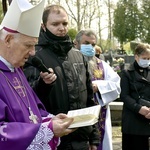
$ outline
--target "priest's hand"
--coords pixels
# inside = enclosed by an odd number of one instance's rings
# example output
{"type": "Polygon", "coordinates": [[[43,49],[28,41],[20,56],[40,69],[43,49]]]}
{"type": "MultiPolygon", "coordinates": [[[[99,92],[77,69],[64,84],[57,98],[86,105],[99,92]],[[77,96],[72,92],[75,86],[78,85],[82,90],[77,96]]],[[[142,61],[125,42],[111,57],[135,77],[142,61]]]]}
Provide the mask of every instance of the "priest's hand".
{"type": "Polygon", "coordinates": [[[67,115],[61,113],[52,118],[53,128],[53,130],[55,137],[61,137],[69,134],[75,131],[77,129],[68,129],[68,128],[73,121],[73,118],[68,118],[67,115]],[[65,122],[64,120],[65,118],[65,122]]]}
{"type": "Polygon", "coordinates": [[[98,92],[98,88],[96,83],[92,83],[93,91],[94,93],[98,92]]]}
{"type": "Polygon", "coordinates": [[[97,150],[97,146],[93,145],[90,145],[89,148],[89,150],[97,150]]]}
{"type": "Polygon", "coordinates": [[[40,72],[40,76],[46,84],[50,84],[54,82],[56,79],[57,77],[55,73],[54,75],[54,72],[52,68],[47,69],[51,72],[50,73],[46,72],[40,72]]]}

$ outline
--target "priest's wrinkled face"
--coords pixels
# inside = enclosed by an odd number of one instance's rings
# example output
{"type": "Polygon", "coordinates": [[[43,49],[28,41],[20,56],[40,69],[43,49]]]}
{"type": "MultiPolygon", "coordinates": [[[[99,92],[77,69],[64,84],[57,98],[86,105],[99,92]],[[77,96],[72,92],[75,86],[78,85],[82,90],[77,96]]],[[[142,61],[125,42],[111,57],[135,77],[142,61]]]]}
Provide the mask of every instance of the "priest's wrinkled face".
{"type": "Polygon", "coordinates": [[[24,35],[19,33],[11,34],[8,33],[5,37],[4,39],[5,47],[4,46],[5,50],[3,52],[2,57],[3,57],[11,64],[13,65],[11,66],[18,67],[23,66],[28,59],[30,55],[31,56],[35,55],[35,44],[37,44],[38,40],[37,38],[32,37],[24,35]]]}

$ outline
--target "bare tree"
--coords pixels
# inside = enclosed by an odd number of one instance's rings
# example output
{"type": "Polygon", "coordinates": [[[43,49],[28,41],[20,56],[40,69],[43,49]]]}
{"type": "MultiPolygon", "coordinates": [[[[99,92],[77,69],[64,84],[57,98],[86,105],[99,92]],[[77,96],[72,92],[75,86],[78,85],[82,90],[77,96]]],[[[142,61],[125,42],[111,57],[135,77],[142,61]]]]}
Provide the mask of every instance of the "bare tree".
{"type": "Polygon", "coordinates": [[[69,15],[70,15],[74,22],[77,26],[77,29],[78,31],[82,29],[80,28],[90,28],[91,26],[92,21],[96,18],[96,10],[98,9],[95,9],[96,5],[96,0],[75,0],[77,1],[73,0],[65,0],[67,8],[68,8],[69,15]]]}
{"type": "Polygon", "coordinates": [[[102,7],[100,3],[100,0],[96,0],[97,9],[97,13],[98,23],[97,21],[98,28],[98,32],[100,45],[102,45],[101,41],[102,43],[102,34],[101,33],[104,28],[102,30],[101,25],[101,18],[103,14],[101,11],[101,7],[102,7]]]}
{"type": "Polygon", "coordinates": [[[110,0],[106,0],[105,3],[108,9],[108,32],[107,45],[108,45],[110,46],[107,46],[111,48],[112,46],[112,41],[113,37],[112,32],[112,26],[113,14],[115,7],[114,3],[110,0]]]}
{"type": "Polygon", "coordinates": [[[8,0],[2,0],[2,2],[3,14],[5,15],[7,11],[7,7],[9,3],[10,6],[10,4],[12,0],[10,0],[6,1],[8,0]]]}

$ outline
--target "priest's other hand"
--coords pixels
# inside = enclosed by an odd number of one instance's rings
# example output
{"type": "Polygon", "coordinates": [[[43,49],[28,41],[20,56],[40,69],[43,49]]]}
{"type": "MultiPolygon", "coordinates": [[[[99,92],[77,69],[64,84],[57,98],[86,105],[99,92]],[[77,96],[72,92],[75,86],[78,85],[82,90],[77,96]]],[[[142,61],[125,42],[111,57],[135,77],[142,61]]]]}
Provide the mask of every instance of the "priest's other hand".
{"type": "Polygon", "coordinates": [[[47,69],[51,72],[50,73],[46,72],[40,72],[40,76],[46,84],[50,84],[54,82],[56,79],[57,77],[55,73],[54,75],[54,72],[52,68],[47,69]]]}
{"type": "Polygon", "coordinates": [[[77,129],[68,129],[68,128],[73,121],[73,118],[68,118],[66,114],[63,114],[61,113],[52,118],[53,128],[53,130],[55,137],[61,137],[69,134],[75,131],[77,129]],[[67,121],[64,121],[65,118],[67,121]]]}
{"type": "Polygon", "coordinates": [[[97,150],[97,146],[94,145],[90,145],[89,150],[97,150]]]}
{"type": "Polygon", "coordinates": [[[96,83],[92,83],[93,91],[94,93],[98,92],[98,88],[96,83]]]}

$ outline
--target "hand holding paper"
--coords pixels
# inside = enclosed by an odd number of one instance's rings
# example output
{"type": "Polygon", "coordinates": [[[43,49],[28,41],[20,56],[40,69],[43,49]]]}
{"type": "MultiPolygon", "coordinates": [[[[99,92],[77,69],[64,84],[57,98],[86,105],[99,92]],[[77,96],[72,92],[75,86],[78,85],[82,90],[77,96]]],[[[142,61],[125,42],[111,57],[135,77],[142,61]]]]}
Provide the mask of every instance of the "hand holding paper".
{"type": "Polygon", "coordinates": [[[68,127],[71,128],[76,128],[80,127],[93,125],[98,122],[99,115],[101,106],[100,105],[96,105],[96,106],[89,107],[81,109],[75,110],[73,110],[69,111],[67,115],[69,118],[64,119],[64,121],[67,121],[67,119],[72,118],[74,118],[74,120],[70,126],[68,127]]]}

